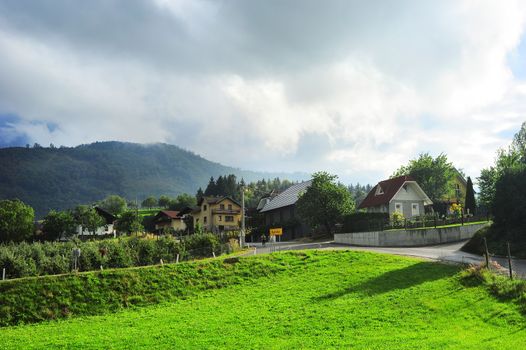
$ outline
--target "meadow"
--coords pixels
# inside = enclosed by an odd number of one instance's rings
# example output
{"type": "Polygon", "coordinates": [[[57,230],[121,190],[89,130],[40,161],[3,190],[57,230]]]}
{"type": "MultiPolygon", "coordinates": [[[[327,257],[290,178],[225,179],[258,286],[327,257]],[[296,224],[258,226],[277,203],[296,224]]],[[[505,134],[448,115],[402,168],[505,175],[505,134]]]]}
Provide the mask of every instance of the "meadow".
{"type": "MultiPolygon", "coordinates": [[[[270,255],[188,264],[202,270],[210,266],[210,271],[183,277],[184,285],[191,286],[205,280],[224,281],[197,289],[156,305],[126,308],[96,316],[74,317],[64,320],[0,328],[0,348],[9,349],[99,348],[118,349],[143,348],[251,348],[258,349],[301,348],[405,349],[526,349],[526,319],[523,309],[513,300],[500,300],[493,296],[487,286],[458,267],[418,259],[363,252],[339,251],[280,252],[270,255]],[[229,279],[222,279],[223,270],[228,271],[229,279]],[[231,274],[233,267],[240,273],[231,274]]],[[[170,287],[183,288],[180,281],[170,287]]]]}

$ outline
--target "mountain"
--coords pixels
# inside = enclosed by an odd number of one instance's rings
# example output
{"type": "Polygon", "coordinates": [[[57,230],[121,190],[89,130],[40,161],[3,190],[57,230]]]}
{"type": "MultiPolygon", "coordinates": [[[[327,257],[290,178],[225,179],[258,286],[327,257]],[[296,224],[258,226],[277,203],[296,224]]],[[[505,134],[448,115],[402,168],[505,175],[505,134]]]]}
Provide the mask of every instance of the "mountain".
{"type": "Polygon", "coordinates": [[[140,200],[150,195],[158,196],[163,194],[173,196],[182,193],[195,194],[199,187],[205,188],[211,176],[215,178],[221,175],[234,174],[247,182],[278,177],[295,181],[309,178],[306,174],[269,173],[246,171],[209,161],[195,154],[173,145],[163,144],[138,144],[137,143],[113,142],[99,142],[75,147],[47,148],[28,148],[14,147],[0,149],[0,199],[18,198],[33,207],[38,217],[42,217],[51,209],[65,209],[99,200],[110,194],[117,194],[131,200],[136,198],[140,200]]]}

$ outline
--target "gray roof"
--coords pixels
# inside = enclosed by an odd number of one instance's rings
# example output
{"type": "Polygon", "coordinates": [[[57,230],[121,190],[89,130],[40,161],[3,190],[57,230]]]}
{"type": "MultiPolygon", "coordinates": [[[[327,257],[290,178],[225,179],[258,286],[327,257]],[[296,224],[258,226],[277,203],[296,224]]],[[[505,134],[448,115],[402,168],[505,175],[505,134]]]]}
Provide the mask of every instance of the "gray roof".
{"type": "Polygon", "coordinates": [[[275,197],[263,207],[263,209],[259,212],[265,212],[295,204],[297,201],[300,193],[306,190],[311,184],[312,180],[311,180],[293,185],[275,197]]]}

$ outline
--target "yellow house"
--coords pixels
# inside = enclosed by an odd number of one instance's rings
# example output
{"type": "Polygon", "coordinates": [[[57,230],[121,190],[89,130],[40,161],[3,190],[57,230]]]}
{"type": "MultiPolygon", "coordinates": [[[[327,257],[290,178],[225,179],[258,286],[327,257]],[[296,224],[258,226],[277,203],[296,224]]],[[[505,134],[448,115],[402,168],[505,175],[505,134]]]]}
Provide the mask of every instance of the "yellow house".
{"type": "Polygon", "coordinates": [[[176,231],[182,231],[186,230],[186,225],[184,221],[184,215],[178,211],[162,210],[154,217],[155,229],[156,231],[161,233],[165,228],[171,228],[176,231]]]}
{"type": "Polygon", "coordinates": [[[197,208],[192,213],[194,220],[194,228],[198,225],[206,231],[213,232],[220,232],[240,229],[241,215],[241,205],[236,201],[230,197],[204,197],[199,200],[197,208]]]}
{"type": "Polygon", "coordinates": [[[455,169],[456,172],[452,190],[443,198],[443,202],[450,204],[456,203],[464,205],[466,195],[467,185],[467,181],[459,171],[455,169]]]}

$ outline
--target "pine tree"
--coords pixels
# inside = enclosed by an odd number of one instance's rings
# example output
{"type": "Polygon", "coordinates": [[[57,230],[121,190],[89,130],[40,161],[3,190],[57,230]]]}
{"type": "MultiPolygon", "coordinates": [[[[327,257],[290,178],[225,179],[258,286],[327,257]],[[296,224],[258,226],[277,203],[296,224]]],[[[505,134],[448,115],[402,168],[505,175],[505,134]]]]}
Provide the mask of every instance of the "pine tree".
{"type": "Polygon", "coordinates": [[[467,180],[466,196],[464,208],[466,213],[475,214],[476,212],[476,203],[475,199],[473,186],[472,181],[470,177],[468,177],[467,180]]]}
{"type": "Polygon", "coordinates": [[[217,191],[216,187],[216,183],[213,177],[211,177],[207,186],[204,193],[205,196],[212,196],[216,195],[217,191]]]}
{"type": "Polygon", "coordinates": [[[200,186],[196,194],[196,199],[198,203],[200,200],[204,195],[204,193],[201,187],[200,186]]]}

